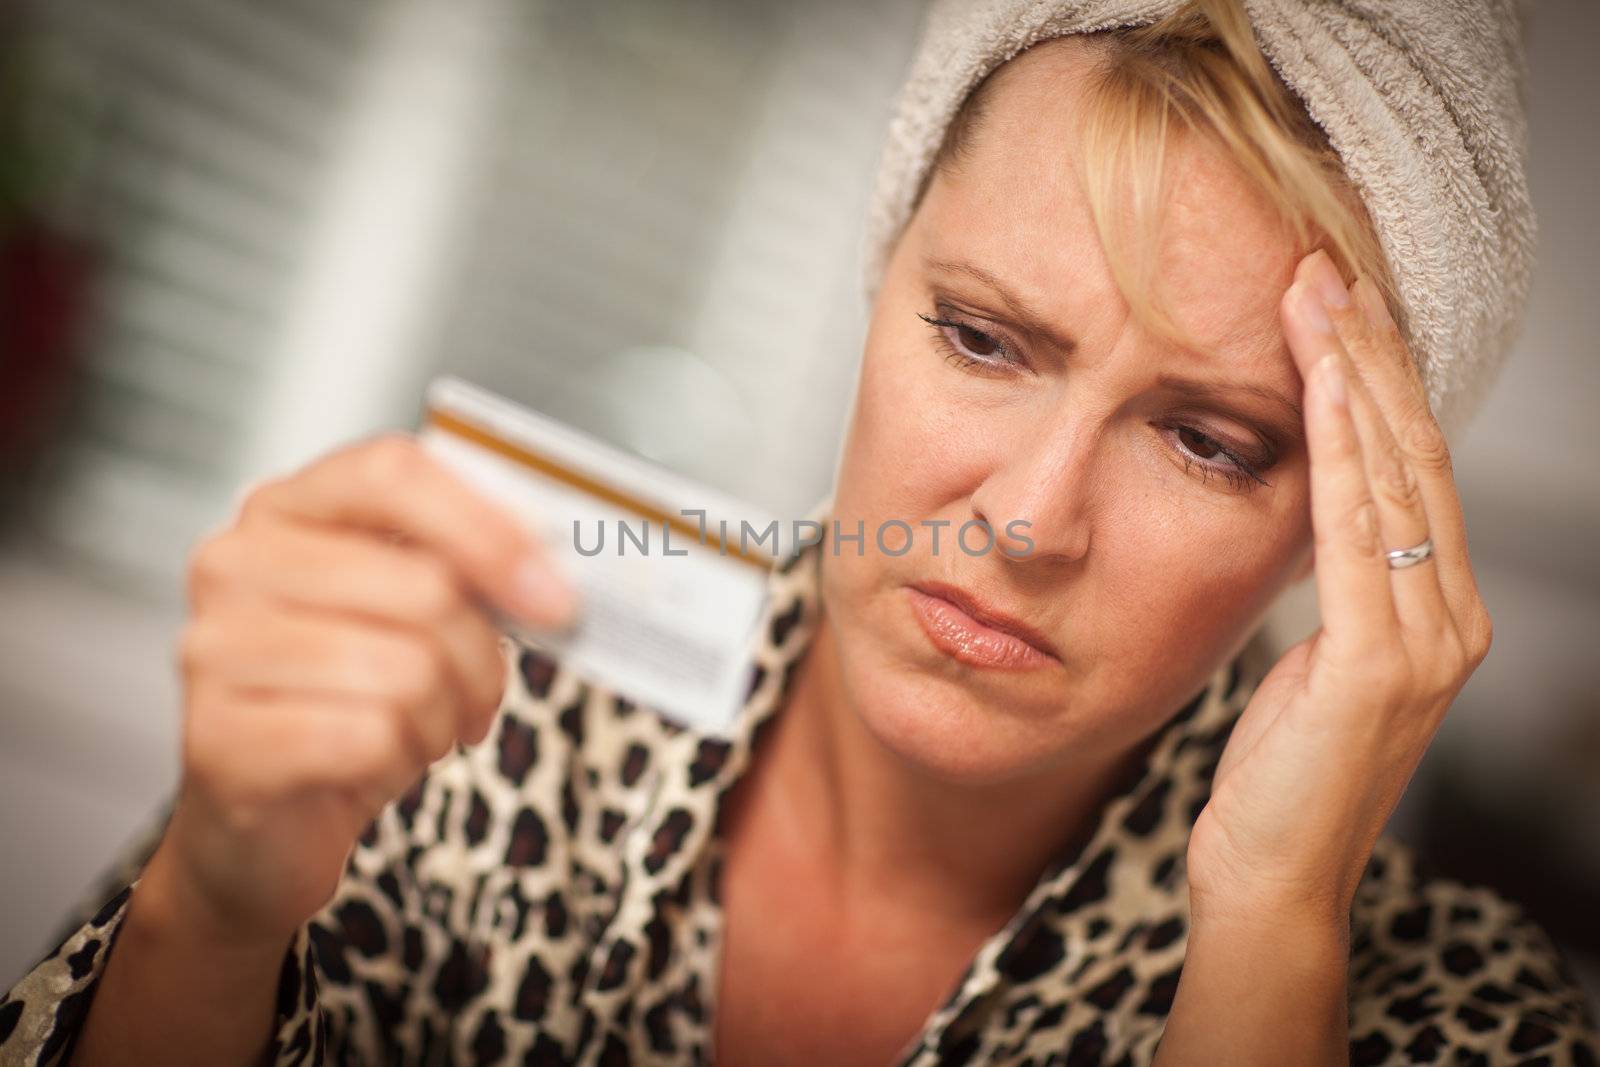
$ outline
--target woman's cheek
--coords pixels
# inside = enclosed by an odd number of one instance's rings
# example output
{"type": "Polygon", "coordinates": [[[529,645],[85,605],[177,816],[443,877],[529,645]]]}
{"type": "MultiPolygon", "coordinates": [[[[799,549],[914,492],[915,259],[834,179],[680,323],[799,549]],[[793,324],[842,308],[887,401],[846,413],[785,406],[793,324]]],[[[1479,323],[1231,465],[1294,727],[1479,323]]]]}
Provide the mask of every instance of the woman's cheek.
{"type": "Polygon", "coordinates": [[[1252,624],[1291,579],[1303,540],[1310,532],[1302,517],[1309,507],[1303,490],[1303,479],[1288,462],[1266,475],[1272,484],[1243,491],[1230,486],[1221,471],[1203,479],[1195,470],[1184,471],[1181,461],[1170,464],[1163,481],[1168,484],[1164,522],[1147,519],[1147,528],[1161,533],[1150,540],[1160,542],[1170,557],[1165,569],[1174,576],[1173,595],[1182,599],[1172,606],[1184,613],[1176,619],[1209,612],[1227,641],[1228,631],[1252,624]]]}
{"type": "Polygon", "coordinates": [[[931,354],[916,349],[916,339],[910,337],[884,351],[871,353],[863,368],[848,459],[864,477],[882,479],[873,501],[894,499],[905,514],[888,515],[913,522],[965,493],[964,482],[973,463],[975,445],[987,438],[969,425],[970,405],[961,405],[951,389],[941,387],[938,371],[947,369],[931,354]]]}
{"type": "MultiPolygon", "coordinates": [[[[1226,507],[1198,506],[1193,498],[1199,493],[1222,494],[1208,486],[1187,487],[1180,485],[1159,492],[1135,494],[1115,510],[1115,519],[1096,528],[1095,550],[1101,553],[1099,564],[1123,609],[1126,630],[1131,634],[1165,632],[1170,640],[1203,647],[1222,642],[1224,634],[1249,616],[1261,594],[1263,582],[1276,567],[1272,540],[1262,537],[1259,517],[1238,514],[1226,507]]],[[[1146,646],[1157,650],[1171,643],[1157,641],[1146,646]]]]}

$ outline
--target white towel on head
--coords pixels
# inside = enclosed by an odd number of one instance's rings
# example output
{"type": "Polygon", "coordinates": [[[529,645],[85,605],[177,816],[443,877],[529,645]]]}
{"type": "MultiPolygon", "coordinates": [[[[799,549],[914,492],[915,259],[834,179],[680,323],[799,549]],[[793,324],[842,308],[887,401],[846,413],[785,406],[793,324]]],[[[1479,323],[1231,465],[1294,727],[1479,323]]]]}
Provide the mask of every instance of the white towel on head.
{"type": "MultiPolygon", "coordinates": [[[[1245,0],[1249,22],[1265,56],[1326,132],[1371,213],[1405,308],[1409,345],[1428,390],[1430,404],[1447,437],[1452,439],[1478,409],[1518,334],[1532,271],[1537,226],[1526,182],[1525,3],[1520,0],[1245,0]]],[[[1177,0],[933,0],[889,125],[867,218],[863,250],[864,293],[871,307],[893,243],[910,217],[916,191],[959,105],[985,74],[1030,45],[1057,36],[1150,22],[1177,7],[1177,0]]]]}

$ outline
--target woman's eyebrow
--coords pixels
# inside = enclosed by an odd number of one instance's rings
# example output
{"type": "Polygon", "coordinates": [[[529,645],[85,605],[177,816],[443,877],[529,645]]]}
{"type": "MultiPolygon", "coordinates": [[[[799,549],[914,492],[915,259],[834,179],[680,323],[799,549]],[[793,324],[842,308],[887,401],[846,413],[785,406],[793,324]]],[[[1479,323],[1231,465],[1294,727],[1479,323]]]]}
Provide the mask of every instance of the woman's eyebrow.
{"type": "Polygon", "coordinates": [[[1296,429],[1304,421],[1303,411],[1298,404],[1278,391],[1253,383],[1229,380],[1223,381],[1206,381],[1169,373],[1163,373],[1157,377],[1157,384],[1170,391],[1198,399],[1226,404],[1230,396],[1242,393],[1265,400],[1282,409],[1292,413],[1296,429]]]}
{"type": "Polygon", "coordinates": [[[1063,353],[1069,355],[1077,349],[1077,342],[1073,337],[1059,332],[1050,325],[1045,315],[1029,302],[1011,290],[991,272],[980,266],[966,261],[940,259],[932,255],[924,257],[925,270],[969,277],[986,286],[999,296],[1018,326],[1029,333],[1047,340],[1063,353]]]}
{"type": "MultiPolygon", "coordinates": [[[[1069,355],[1077,348],[1076,340],[1055,330],[1037,308],[1010,289],[989,270],[968,261],[943,259],[930,254],[923,261],[926,270],[970,277],[988,287],[1000,298],[1020,328],[1049,340],[1059,349],[1069,355]]],[[[1265,400],[1293,415],[1296,431],[1304,419],[1302,408],[1294,400],[1275,390],[1254,383],[1231,381],[1211,382],[1168,373],[1158,377],[1158,383],[1169,390],[1197,399],[1225,404],[1231,395],[1242,393],[1265,400]]]]}

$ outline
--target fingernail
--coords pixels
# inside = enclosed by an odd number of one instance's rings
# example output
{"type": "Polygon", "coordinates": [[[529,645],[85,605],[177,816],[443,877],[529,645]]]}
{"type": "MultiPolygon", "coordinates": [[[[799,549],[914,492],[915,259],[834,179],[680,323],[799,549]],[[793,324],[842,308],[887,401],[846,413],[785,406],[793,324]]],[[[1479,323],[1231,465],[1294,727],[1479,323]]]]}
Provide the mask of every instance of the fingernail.
{"type": "Polygon", "coordinates": [[[1313,329],[1330,334],[1334,333],[1333,325],[1319,297],[1302,283],[1297,283],[1297,301],[1304,321],[1313,329]]]}
{"type": "Polygon", "coordinates": [[[1310,266],[1312,280],[1321,299],[1329,308],[1344,309],[1351,305],[1350,295],[1335,265],[1325,251],[1320,250],[1314,255],[1310,266]]]}
{"type": "Polygon", "coordinates": [[[516,595],[530,617],[529,621],[555,620],[559,624],[564,625],[570,622],[576,610],[577,600],[575,591],[567,581],[555,573],[550,563],[542,558],[530,558],[519,565],[515,580],[516,595]]]}
{"type": "Polygon", "coordinates": [[[1326,388],[1328,397],[1337,405],[1347,406],[1347,388],[1343,370],[1339,356],[1336,353],[1323,357],[1318,369],[1326,388]]]}

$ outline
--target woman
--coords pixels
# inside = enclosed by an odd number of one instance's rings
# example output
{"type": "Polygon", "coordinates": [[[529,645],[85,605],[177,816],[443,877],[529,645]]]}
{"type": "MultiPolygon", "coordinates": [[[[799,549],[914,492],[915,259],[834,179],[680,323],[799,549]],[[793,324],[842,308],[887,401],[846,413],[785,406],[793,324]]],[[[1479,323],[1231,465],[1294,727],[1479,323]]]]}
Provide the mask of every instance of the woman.
{"type": "Polygon", "coordinates": [[[1314,125],[1270,72],[1238,10],[1207,3],[1145,28],[1039,36],[965,100],[883,261],[852,419],[821,544],[775,572],[749,697],[731,742],[678,726],[579,679],[560,663],[498,641],[475,598],[548,626],[572,618],[572,594],[516,526],[399,436],[357,445],[252,492],[234,523],[195,552],[185,641],[184,779],[172,816],[96,914],[12,990],[0,1013],[6,1062],[141,1063],[1230,1063],[1594,1063],[1594,1023],[1563,960],[1513,903],[1431,873],[1381,831],[1449,703],[1489,649],[1490,623],[1475,589],[1442,435],[1390,305],[1397,293],[1369,219],[1314,125]],[[1117,147],[1158,147],[1144,110],[1166,84],[1196,125],[1171,124],[1154,172],[1170,180],[1160,236],[1119,237],[1117,147]],[[1314,572],[1325,626],[1273,664],[1254,635],[1278,592],[1314,572]]]}

